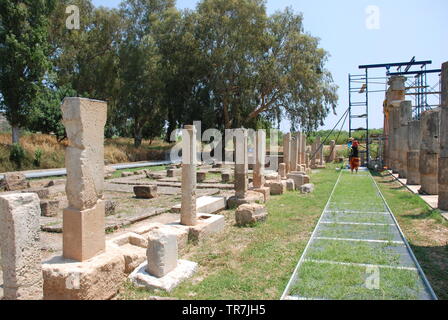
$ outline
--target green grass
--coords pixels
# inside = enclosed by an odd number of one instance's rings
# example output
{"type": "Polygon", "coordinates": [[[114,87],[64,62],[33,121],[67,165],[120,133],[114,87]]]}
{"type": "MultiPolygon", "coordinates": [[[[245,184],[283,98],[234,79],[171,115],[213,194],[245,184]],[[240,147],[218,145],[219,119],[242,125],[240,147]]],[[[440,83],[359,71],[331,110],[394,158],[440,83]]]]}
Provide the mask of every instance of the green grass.
{"type": "Polygon", "coordinates": [[[410,192],[398,182],[387,174],[383,173],[374,176],[382,192],[399,223],[415,255],[433,288],[439,299],[448,300],[448,245],[447,241],[448,229],[448,223],[441,215],[440,211],[431,209],[420,197],[410,192]]]}
{"type": "Polygon", "coordinates": [[[183,283],[170,294],[159,292],[149,292],[143,289],[134,288],[129,282],[121,291],[120,299],[146,299],[149,295],[169,296],[181,299],[251,299],[279,299],[305,247],[327,201],[338,175],[335,170],[322,170],[312,176],[312,182],[316,184],[316,189],[313,194],[301,195],[296,192],[289,192],[281,196],[274,196],[267,205],[269,216],[267,222],[250,228],[242,228],[235,226],[234,211],[227,211],[223,213],[226,218],[226,227],[224,232],[216,235],[211,239],[200,243],[196,246],[189,245],[187,251],[182,258],[197,262],[199,266],[199,271],[192,279],[183,283]]]}
{"type": "Polygon", "coordinates": [[[413,300],[421,298],[421,294],[423,286],[416,271],[387,269],[381,268],[379,271],[379,289],[373,289],[367,286],[368,278],[371,274],[366,268],[354,266],[349,266],[326,264],[319,264],[312,262],[306,262],[302,266],[298,275],[300,280],[292,289],[290,293],[303,297],[326,299],[347,300],[413,300]]]}

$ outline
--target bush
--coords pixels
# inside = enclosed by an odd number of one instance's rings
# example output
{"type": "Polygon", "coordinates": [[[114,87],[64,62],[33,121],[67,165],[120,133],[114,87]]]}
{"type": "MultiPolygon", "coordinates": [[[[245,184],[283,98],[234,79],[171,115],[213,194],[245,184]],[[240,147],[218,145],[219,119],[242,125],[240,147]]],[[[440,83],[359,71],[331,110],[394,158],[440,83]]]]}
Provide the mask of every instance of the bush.
{"type": "Polygon", "coordinates": [[[13,144],[10,151],[10,161],[14,163],[18,169],[21,169],[23,162],[24,161],[26,157],[24,149],[22,148],[20,144],[16,143],[17,144],[13,144]]]}
{"type": "Polygon", "coordinates": [[[39,167],[41,166],[41,161],[43,153],[42,149],[38,148],[35,151],[34,155],[34,159],[33,162],[34,166],[39,167]]]}

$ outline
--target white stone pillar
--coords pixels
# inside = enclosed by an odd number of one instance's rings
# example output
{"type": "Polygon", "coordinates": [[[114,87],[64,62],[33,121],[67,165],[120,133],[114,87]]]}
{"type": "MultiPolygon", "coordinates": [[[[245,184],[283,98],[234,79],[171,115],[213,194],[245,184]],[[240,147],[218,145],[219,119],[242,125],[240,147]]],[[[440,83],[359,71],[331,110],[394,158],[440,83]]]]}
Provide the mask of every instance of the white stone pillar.
{"type": "Polygon", "coordinates": [[[264,171],[265,173],[266,155],[266,132],[263,130],[258,130],[256,133],[256,162],[255,166],[253,184],[254,188],[260,188],[264,186],[265,182],[265,178],[264,171]]]}
{"type": "Polygon", "coordinates": [[[291,161],[290,157],[291,151],[291,133],[288,133],[284,135],[283,140],[283,156],[284,154],[283,160],[284,165],[285,163],[286,169],[286,174],[290,172],[290,165],[291,161]]]}
{"type": "Polygon", "coordinates": [[[40,216],[41,214],[39,197],[34,193],[25,193],[0,196],[0,231],[1,261],[3,273],[4,285],[4,298],[7,300],[43,300],[43,283],[41,253],[40,240],[40,216]]]}
{"type": "Polygon", "coordinates": [[[105,251],[105,204],[103,200],[104,166],[104,129],[107,119],[107,102],[81,98],[67,98],[63,100],[62,109],[63,123],[66,129],[69,145],[66,149],[66,159],[67,177],[66,190],[69,206],[63,213],[63,252],[64,258],[79,261],[85,261],[105,251]]]}
{"type": "Polygon", "coordinates": [[[297,170],[298,159],[299,143],[299,134],[297,133],[292,136],[291,143],[290,170],[290,172],[296,172],[297,170]]]}
{"type": "Polygon", "coordinates": [[[196,130],[195,126],[187,125],[182,131],[182,157],[183,161],[182,166],[182,193],[181,216],[181,225],[194,226],[197,224],[196,191],[197,177],[196,173],[197,159],[197,149],[196,130]]]}
{"type": "Polygon", "coordinates": [[[236,198],[241,199],[246,198],[248,190],[248,152],[247,148],[248,144],[248,131],[245,129],[236,129],[235,132],[234,142],[235,148],[235,193],[236,198]]]}

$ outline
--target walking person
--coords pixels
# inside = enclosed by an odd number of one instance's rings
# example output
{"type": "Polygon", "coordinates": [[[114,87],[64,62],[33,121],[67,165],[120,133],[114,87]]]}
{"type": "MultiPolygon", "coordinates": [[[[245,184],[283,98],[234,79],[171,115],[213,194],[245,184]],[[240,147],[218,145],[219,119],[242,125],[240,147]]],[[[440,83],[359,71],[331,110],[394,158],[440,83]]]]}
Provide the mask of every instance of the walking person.
{"type": "Polygon", "coordinates": [[[357,174],[359,169],[360,164],[359,149],[359,143],[356,139],[352,138],[350,138],[349,146],[350,148],[350,166],[351,172],[352,174],[355,170],[357,174]]]}

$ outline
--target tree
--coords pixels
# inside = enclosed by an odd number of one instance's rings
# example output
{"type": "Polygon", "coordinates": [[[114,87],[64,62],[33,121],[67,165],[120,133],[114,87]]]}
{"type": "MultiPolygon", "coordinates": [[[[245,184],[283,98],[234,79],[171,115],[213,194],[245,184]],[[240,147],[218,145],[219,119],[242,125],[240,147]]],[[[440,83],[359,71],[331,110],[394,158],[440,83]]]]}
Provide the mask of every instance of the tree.
{"type": "Polygon", "coordinates": [[[174,1],[154,0],[129,0],[122,3],[120,12],[125,25],[123,30],[122,39],[119,46],[119,77],[121,85],[119,96],[119,105],[125,115],[133,121],[133,134],[135,147],[139,147],[142,143],[144,127],[152,120],[163,112],[161,105],[161,92],[164,88],[161,79],[161,56],[154,38],[155,26],[161,19],[167,10],[174,7],[174,1]]]}
{"type": "Polygon", "coordinates": [[[0,89],[2,97],[1,103],[6,111],[6,116],[12,127],[12,143],[19,143],[19,137],[20,127],[25,127],[29,119],[28,114],[42,87],[44,77],[51,66],[49,60],[50,47],[48,41],[48,16],[54,8],[55,0],[1,0],[0,5],[0,89]]]}

